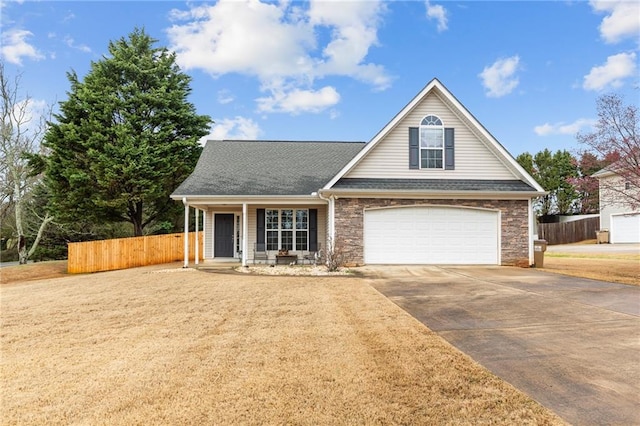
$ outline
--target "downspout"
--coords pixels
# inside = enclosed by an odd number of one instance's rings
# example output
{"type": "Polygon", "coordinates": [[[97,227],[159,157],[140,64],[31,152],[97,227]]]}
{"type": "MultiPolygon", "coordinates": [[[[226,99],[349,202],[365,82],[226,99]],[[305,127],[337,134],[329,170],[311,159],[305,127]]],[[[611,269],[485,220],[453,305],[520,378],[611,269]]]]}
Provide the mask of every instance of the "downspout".
{"type": "Polygon", "coordinates": [[[188,267],[189,257],[189,206],[187,202],[187,198],[183,196],[182,201],[185,207],[184,231],[184,263],[183,267],[186,268],[188,267]]]}

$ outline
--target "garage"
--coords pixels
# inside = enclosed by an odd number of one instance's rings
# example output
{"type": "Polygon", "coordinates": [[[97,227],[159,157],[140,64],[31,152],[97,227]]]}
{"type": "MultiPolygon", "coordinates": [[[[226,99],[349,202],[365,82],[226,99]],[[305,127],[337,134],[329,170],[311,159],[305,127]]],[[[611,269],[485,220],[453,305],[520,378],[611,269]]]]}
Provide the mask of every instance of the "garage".
{"type": "Polygon", "coordinates": [[[615,214],[611,216],[610,243],[640,243],[640,213],[630,213],[628,214],[615,214]]]}
{"type": "Polygon", "coordinates": [[[367,210],[364,214],[364,259],[366,264],[499,264],[499,212],[491,210],[441,206],[411,206],[367,210]]]}

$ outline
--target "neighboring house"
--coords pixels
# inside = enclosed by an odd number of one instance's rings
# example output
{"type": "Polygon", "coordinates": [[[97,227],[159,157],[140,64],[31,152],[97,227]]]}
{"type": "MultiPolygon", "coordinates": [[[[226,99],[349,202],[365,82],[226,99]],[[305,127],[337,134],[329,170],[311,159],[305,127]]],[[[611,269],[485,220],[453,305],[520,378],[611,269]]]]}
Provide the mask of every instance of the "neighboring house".
{"type": "Polygon", "coordinates": [[[208,141],[194,171],[172,194],[172,198],[183,201],[187,213],[191,207],[204,213],[204,259],[240,258],[244,266],[265,254],[272,261],[281,249],[299,257],[334,247],[342,253],[347,264],[454,264],[529,265],[533,263],[533,215],[531,199],[546,193],[505,149],[438,80],[434,79],[367,143],[342,142],[208,141]]]}
{"type": "Polygon", "coordinates": [[[591,176],[598,178],[599,186],[600,224],[600,230],[609,230],[609,243],[640,243],[640,208],[632,206],[625,194],[635,194],[636,199],[640,198],[640,189],[629,182],[623,177],[613,171],[616,169],[610,166],[595,173],[591,176]]]}

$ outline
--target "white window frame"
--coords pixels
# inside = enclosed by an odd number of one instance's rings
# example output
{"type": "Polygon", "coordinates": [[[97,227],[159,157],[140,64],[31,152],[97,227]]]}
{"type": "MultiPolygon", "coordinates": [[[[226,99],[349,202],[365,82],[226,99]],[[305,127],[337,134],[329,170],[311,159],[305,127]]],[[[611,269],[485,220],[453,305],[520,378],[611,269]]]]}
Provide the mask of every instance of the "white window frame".
{"type": "Polygon", "coordinates": [[[283,248],[282,232],[292,232],[292,248],[288,250],[294,252],[308,251],[309,243],[309,209],[289,208],[283,208],[279,209],[275,208],[267,208],[265,211],[265,246],[269,251],[282,250],[283,248]],[[292,211],[292,228],[282,228],[282,211],[292,211]],[[307,234],[306,241],[306,247],[297,250],[297,232],[304,232],[307,234]],[[304,211],[306,215],[306,227],[298,229],[297,214],[298,211],[304,211]],[[277,228],[269,228],[270,223],[267,219],[269,216],[269,212],[277,212],[277,228]],[[277,232],[277,248],[274,249],[272,243],[268,238],[269,232],[277,232]]]}
{"type": "Polygon", "coordinates": [[[445,170],[445,132],[444,123],[437,115],[429,114],[421,120],[419,128],[419,165],[420,169],[429,170],[445,170]],[[441,162],[441,167],[423,167],[423,152],[440,152],[441,156],[440,160],[441,162]],[[428,142],[423,140],[423,130],[439,130],[441,137],[441,142],[440,147],[427,146],[428,142]]]}

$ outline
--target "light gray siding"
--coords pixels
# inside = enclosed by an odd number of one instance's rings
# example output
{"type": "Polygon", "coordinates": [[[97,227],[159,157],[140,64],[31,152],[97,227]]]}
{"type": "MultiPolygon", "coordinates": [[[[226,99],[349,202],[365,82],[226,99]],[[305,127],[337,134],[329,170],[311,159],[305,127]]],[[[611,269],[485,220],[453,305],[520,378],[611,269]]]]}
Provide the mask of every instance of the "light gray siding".
{"type": "Polygon", "coordinates": [[[623,194],[628,193],[637,198],[640,194],[640,190],[636,188],[629,189],[625,189],[625,185],[626,179],[617,175],[610,175],[608,176],[599,177],[599,188],[600,220],[600,229],[605,230],[610,230],[611,226],[611,215],[623,213],[636,213],[640,212],[629,205],[628,200],[623,194]]]}
{"type": "MultiPolygon", "coordinates": [[[[248,249],[247,258],[249,262],[253,262],[254,252],[254,246],[256,241],[257,213],[257,208],[276,209],[288,208],[295,209],[307,209],[314,208],[318,210],[318,242],[321,243],[321,248],[325,250],[326,244],[327,214],[327,205],[315,205],[311,206],[299,205],[279,205],[275,204],[260,206],[250,205],[248,208],[248,236],[247,234],[248,249]]],[[[204,255],[205,259],[209,259],[213,258],[213,244],[215,232],[214,225],[214,215],[220,213],[233,213],[241,217],[243,210],[234,208],[224,208],[215,207],[206,211],[205,218],[206,222],[205,225],[206,233],[204,236],[204,255]]],[[[276,251],[270,253],[270,257],[275,258],[276,251]]]]}
{"type": "Polygon", "coordinates": [[[215,235],[214,216],[216,214],[233,214],[241,216],[242,212],[241,207],[240,209],[231,207],[229,208],[216,208],[207,210],[205,214],[205,232],[202,234],[204,239],[204,258],[207,259],[213,258],[214,236],[215,235]]]}
{"type": "Polygon", "coordinates": [[[421,102],[365,156],[361,162],[344,177],[351,178],[406,178],[413,179],[428,178],[445,179],[449,178],[458,179],[519,179],[505,165],[435,93],[433,91],[421,102]],[[455,170],[409,170],[408,127],[418,127],[423,117],[430,114],[435,114],[443,120],[445,127],[455,127],[455,170]]]}

